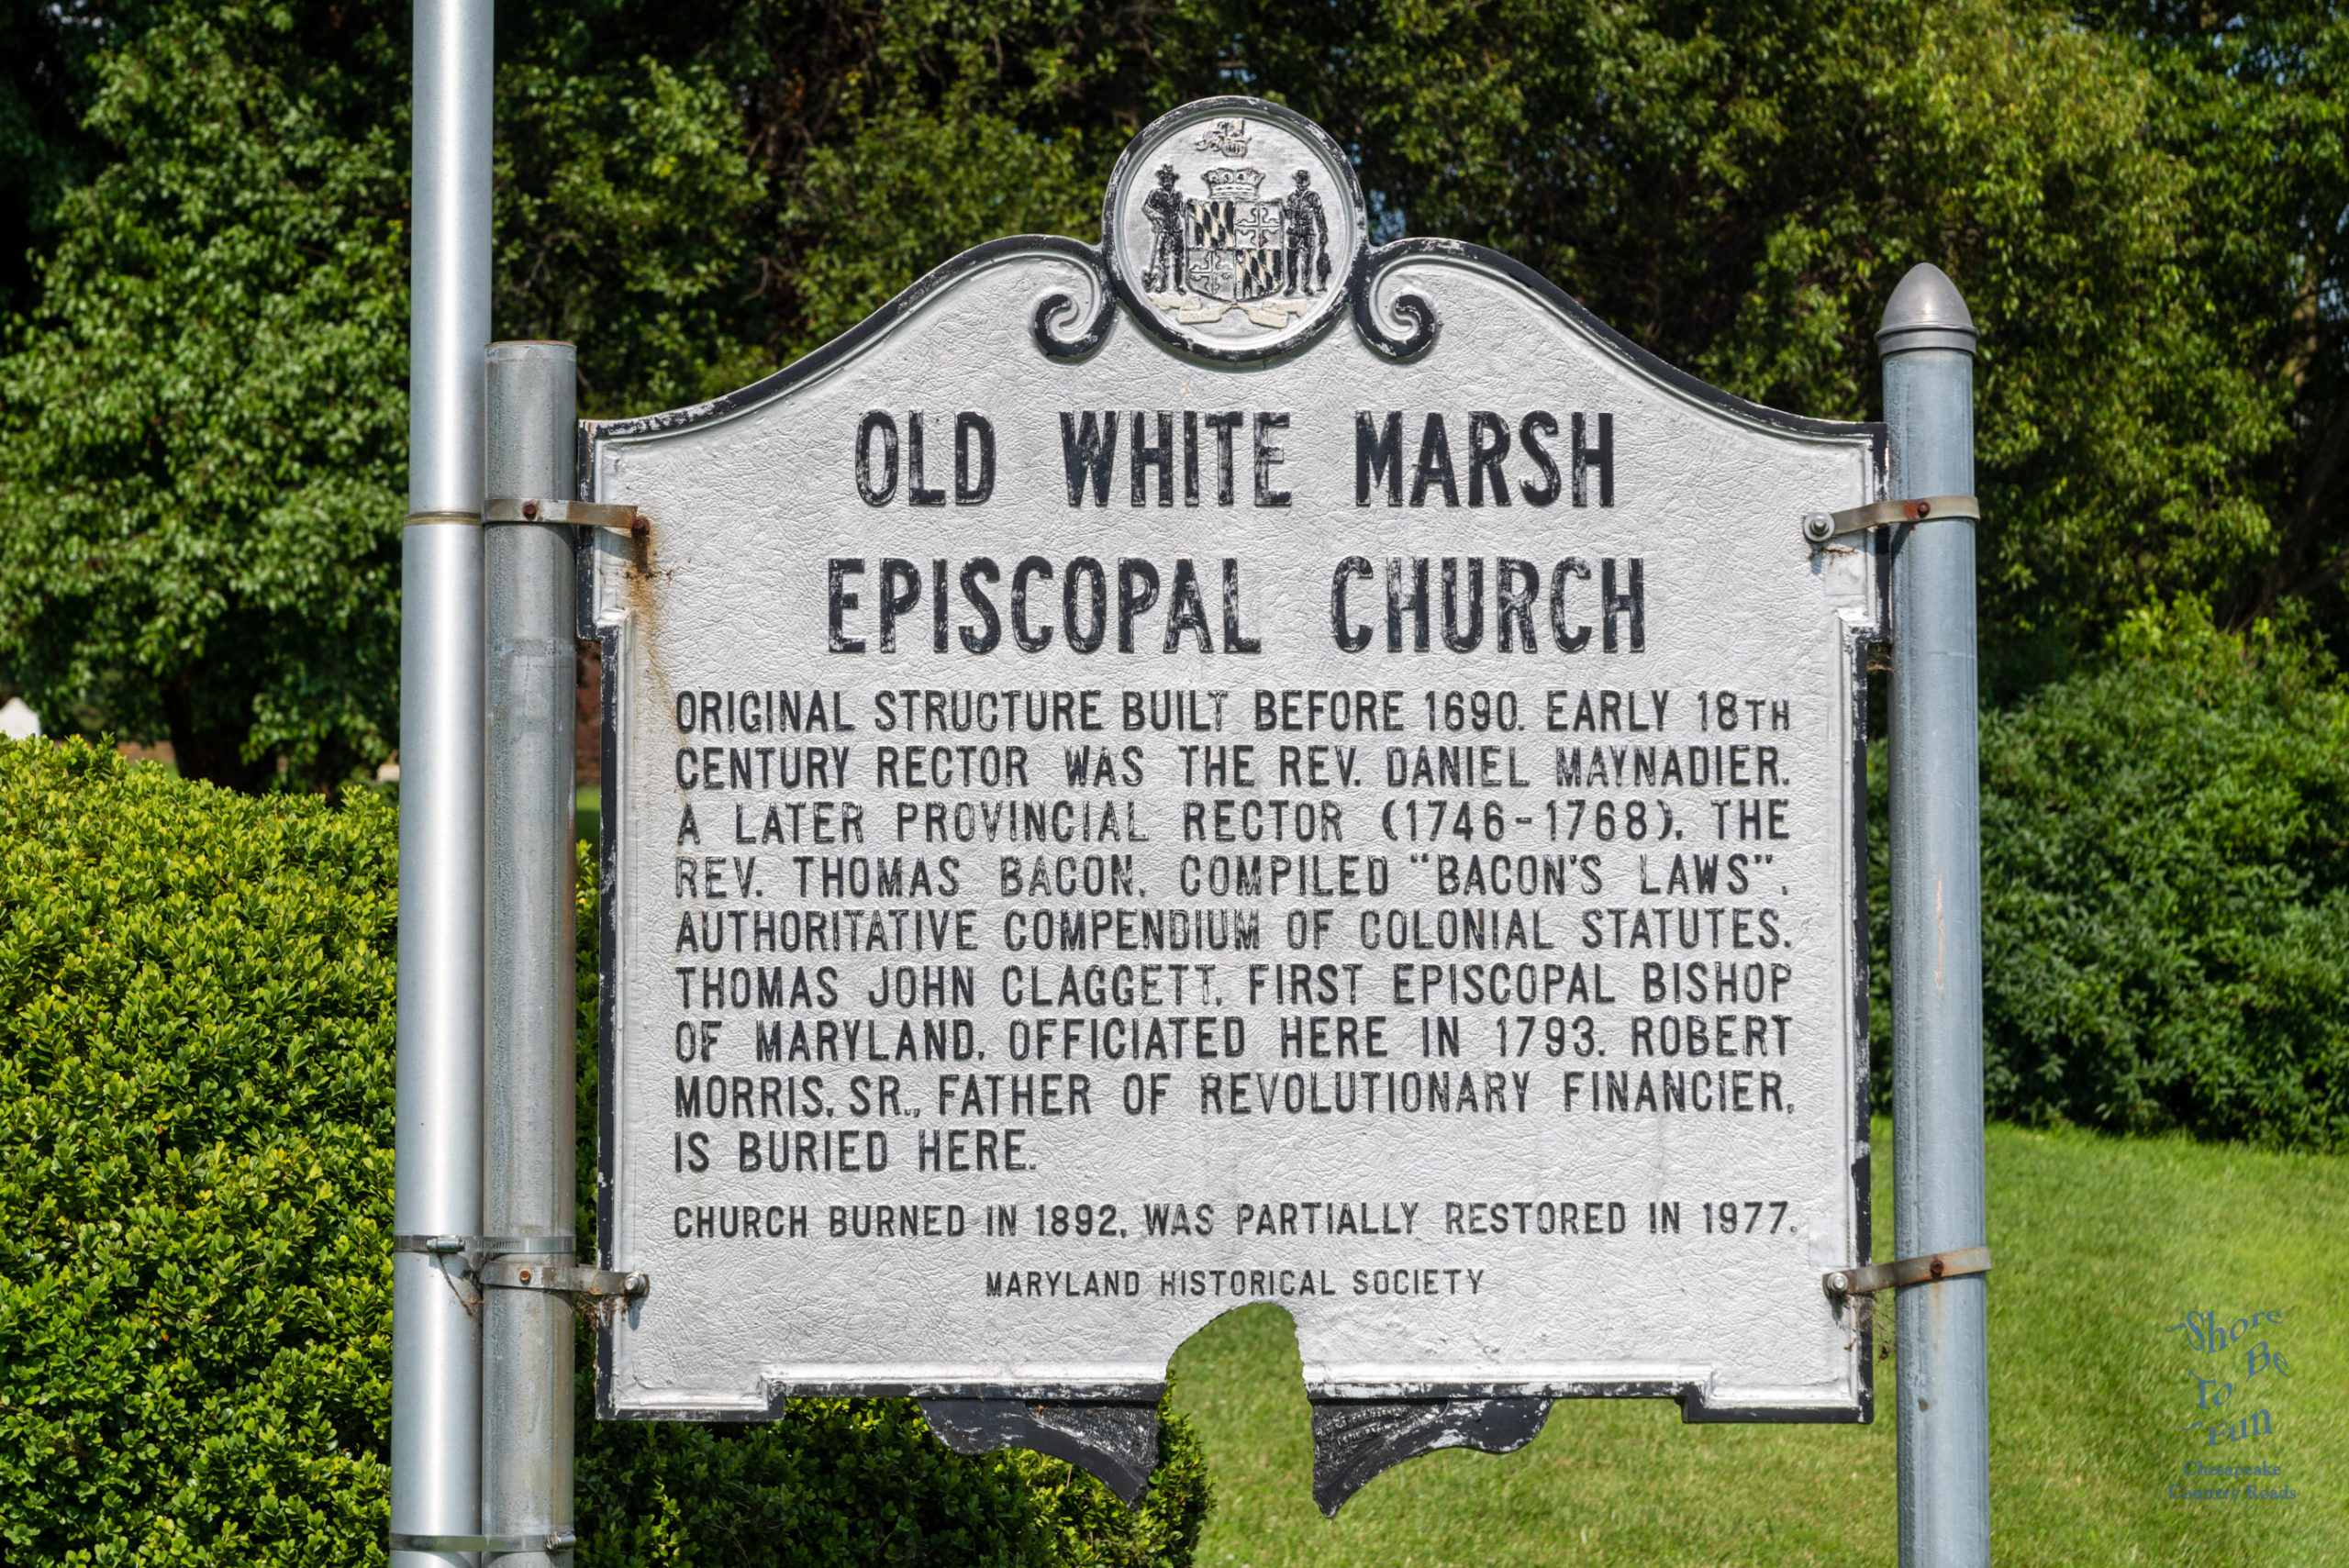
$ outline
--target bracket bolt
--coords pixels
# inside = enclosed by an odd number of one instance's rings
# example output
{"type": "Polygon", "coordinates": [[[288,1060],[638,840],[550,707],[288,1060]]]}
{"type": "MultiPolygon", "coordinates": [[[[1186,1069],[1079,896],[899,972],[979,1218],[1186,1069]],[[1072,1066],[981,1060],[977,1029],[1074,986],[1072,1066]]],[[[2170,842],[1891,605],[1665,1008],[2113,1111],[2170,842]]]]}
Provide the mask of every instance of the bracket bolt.
{"type": "Polygon", "coordinates": [[[538,502],[534,500],[524,500],[519,510],[525,519],[534,520],[538,517],[540,510],[538,502]]]}
{"type": "Polygon", "coordinates": [[[1813,545],[1825,544],[1833,535],[1834,524],[1831,517],[1825,513],[1815,512],[1805,515],[1802,520],[1802,529],[1805,539],[1813,545]]]}
{"type": "Polygon", "coordinates": [[[518,1271],[518,1278],[521,1283],[528,1284],[531,1280],[532,1271],[527,1267],[518,1271]]]}
{"type": "Polygon", "coordinates": [[[1847,1293],[1850,1282],[1847,1274],[1838,1272],[1829,1275],[1828,1282],[1830,1289],[1839,1294],[1847,1293]]]}

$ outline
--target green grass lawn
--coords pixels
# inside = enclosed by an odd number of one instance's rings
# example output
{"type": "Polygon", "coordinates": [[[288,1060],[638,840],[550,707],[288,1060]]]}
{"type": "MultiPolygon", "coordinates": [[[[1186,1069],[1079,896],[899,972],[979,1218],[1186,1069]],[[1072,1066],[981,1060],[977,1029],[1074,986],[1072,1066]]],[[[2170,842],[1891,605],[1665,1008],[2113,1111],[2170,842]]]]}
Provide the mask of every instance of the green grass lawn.
{"type": "MultiPolygon", "coordinates": [[[[1990,1138],[1993,1553],[2000,1564],[2349,1564],[2349,1160],[1993,1127],[1990,1138]],[[2191,1310],[2217,1312],[2222,1324],[2260,1310],[2283,1312],[2281,1329],[2259,1330],[2289,1367],[2245,1383],[2242,1355],[2202,1355],[2167,1328],[2191,1310]],[[2245,1504],[2170,1499],[2186,1460],[2277,1462],[2298,1500],[2245,1504]],[[2194,1378],[2225,1365],[2238,1386],[2233,1409],[2269,1409],[2274,1434],[2212,1449],[2186,1427],[2196,1416],[2194,1378]]],[[[1514,1455],[1439,1452],[1386,1473],[1327,1523],[1311,1504],[1308,1413],[1289,1318],[1277,1307],[1253,1306],[1225,1315],[1177,1354],[1178,1397],[1206,1442],[1218,1497],[1197,1559],[1203,1568],[1342,1568],[1346,1565],[1891,1563],[1896,1556],[1894,1359],[1878,1364],[1878,1423],[1866,1427],[1683,1427],[1676,1406],[1653,1401],[1561,1402],[1538,1441],[1514,1455]]],[[[1876,1128],[1877,1260],[1890,1258],[1889,1126],[1876,1128]]]]}

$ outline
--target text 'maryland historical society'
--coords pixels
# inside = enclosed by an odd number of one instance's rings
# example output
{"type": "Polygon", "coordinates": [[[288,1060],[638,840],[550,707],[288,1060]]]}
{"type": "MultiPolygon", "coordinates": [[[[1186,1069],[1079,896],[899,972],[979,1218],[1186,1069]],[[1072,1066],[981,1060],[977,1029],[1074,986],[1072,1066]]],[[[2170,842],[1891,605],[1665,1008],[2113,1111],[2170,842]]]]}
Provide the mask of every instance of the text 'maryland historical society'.
{"type": "Polygon", "coordinates": [[[604,1343],[607,1413],[740,1417],[830,1391],[1067,1399],[1152,1397],[1174,1349],[1217,1314],[1256,1301],[1290,1312],[1316,1399],[1670,1395],[1703,1418],[1859,1419],[1867,1408],[1866,1350],[1819,1280],[1866,1253],[1861,651],[1878,628],[1880,556],[1803,542],[1801,517],[1880,495],[1881,432],[1765,413],[1661,367],[1506,258],[1439,240],[1373,248],[1352,170],[1312,126],[1261,105],[1179,110],[1140,138],[1112,178],[1101,245],[1011,239],[965,253],[837,344],[718,404],[594,429],[592,494],[639,507],[650,536],[598,542],[582,592],[607,650],[605,1264],[651,1276],[604,1343]]]}

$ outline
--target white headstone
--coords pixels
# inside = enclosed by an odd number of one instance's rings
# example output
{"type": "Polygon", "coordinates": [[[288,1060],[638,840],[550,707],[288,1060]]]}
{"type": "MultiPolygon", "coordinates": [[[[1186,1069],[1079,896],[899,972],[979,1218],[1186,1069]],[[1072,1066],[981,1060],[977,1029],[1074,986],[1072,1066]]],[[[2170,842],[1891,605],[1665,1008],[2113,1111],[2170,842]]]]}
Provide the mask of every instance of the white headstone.
{"type": "Polygon", "coordinates": [[[0,735],[11,740],[18,740],[39,737],[42,732],[39,716],[19,697],[11,697],[0,709],[0,735]]]}

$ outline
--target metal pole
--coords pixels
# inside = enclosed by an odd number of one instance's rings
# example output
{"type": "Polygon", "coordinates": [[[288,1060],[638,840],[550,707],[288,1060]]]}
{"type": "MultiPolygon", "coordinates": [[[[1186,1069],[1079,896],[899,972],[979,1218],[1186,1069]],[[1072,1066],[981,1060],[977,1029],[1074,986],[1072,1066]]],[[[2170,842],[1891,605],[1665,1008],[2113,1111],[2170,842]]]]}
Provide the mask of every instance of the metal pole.
{"type": "MultiPolygon", "coordinates": [[[[1894,674],[1890,700],[1890,862],[1894,1030],[1895,1240],[1900,1258],[1985,1245],[1975,522],[1956,517],[1920,521],[1897,532],[1893,585],[1894,674]]],[[[1986,1276],[1976,1273],[1900,1288],[1897,1302],[1899,1560],[1904,1568],[1987,1568],[1989,1542],[1986,1276]]],[[[1960,295],[1945,274],[1929,264],[1912,268],[1891,295],[1879,331],[1894,499],[1973,495],[1973,322],[1960,295]]]]}
{"type": "MultiPolygon", "coordinates": [[[[485,1227],[507,1264],[537,1268],[575,1262],[573,1161],[575,641],[573,541],[568,525],[497,521],[486,529],[488,758],[488,999],[485,1227]]],[[[484,1292],[483,1361],[483,1531],[484,1536],[562,1540],[572,1534],[573,1323],[568,1295],[495,1286],[484,1292]]],[[[561,342],[501,342],[488,349],[487,482],[492,497],[542,501],[573,496],[576,441],[574,349],[561,342]]],[[[503,1554],[500,1568],[539,1568],[568,1551],[539,1550],[503,1554]]]]}
{"type": "MultiPolygon", "coordinates": [[[[414,27],[409,516],[403,540],[401,789],[395,1229],[403,1238],[470,1238],[481,1230],[483,734],[482,597],[483,361],[489,319],[492,38],[490,0],[417,0],[414,27]]],[[[480,1475],[478,1336],[462,1256],[418,1251],[406,1240],[394,1256],[391,1529],[395,1537],[470,1536],[477,1531],[480,1475]]],[[[458,1552],[394,1550],[393,1568],[471,1562],[458,1552]]]]}

